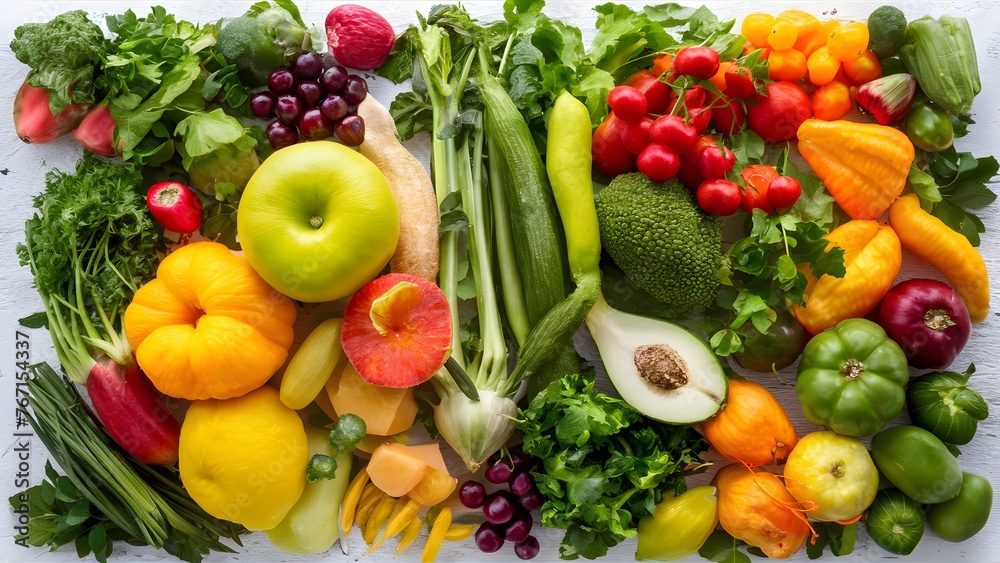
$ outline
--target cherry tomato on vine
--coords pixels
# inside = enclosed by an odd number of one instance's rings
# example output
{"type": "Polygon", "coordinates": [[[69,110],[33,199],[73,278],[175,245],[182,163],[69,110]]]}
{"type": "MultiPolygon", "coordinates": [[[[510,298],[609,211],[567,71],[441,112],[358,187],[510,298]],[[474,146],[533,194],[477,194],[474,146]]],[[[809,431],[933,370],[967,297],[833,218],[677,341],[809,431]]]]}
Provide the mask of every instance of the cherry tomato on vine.
{"type": "Polygon", "coordinates": [[[620,85],[612,89],[608,96],[608,103],[612,111],[621,119],[625,121],[639,121],[644,117],[647,111],[647,100],[645,95],[635,87],[626,85],[620,85]]]}
{"type": "Polygon", "coordinates": [[[789,176],[777,176],[770,181],[767,190],[767,200],[775,210],[782,210],[792,207],[802,194],[801,186],[798,180],[789,176]]]}
{"type": "Polygon", "coordinates": [[[742,102],[737,99],[732,99],[725,103],[721,101],[714,102],[712,112],[712,121],[716,128],[722,133],[728,135],[732,135],[738,133],[745,127],[746,121],[746,111],[742,102]]]}
{"type": "Polygon", "coordinates": [[[679,50],[674,59],[674,68],[679,74],[705,80],[710,79],[719,70],[720,60],[718,53],[710,47],[698,46],[693,47],[686,47],[679,50]]]}
{"type": "Polygon", "coordinates": [[[672,90],[666,83],[659,80],[657,75],[648,70],[640,70],[633,74],[625,81],[625,85],[634,87],[645,95],[647,102],[646,112],[656,114],[663,113],[672,94],[672,90]]]}
{"type": "Polygon", "coordinates": [[[638,121],[627,122],[621,133],[621,140],[626,149],[631,153],[637,155],[641,153],[651,142],[649,130],[653,120],[647,117],[642,117],[644,118],[638,121]]]}
{"type": "Polygon", "coordinates": [[[693,126],[684,123],[683,119],[676,115],[665,115],[656,119],[649,127],[649,134],[652,142],[667,146],[679,154],[683,154],[689,151],[694,147],[698,137],[698,133],[693,126]]]}
{"type": "Polygon", "coordinates": [[[637,164],[639,171],[655,182],[663,182],[675,177],[680,167],[680,159],[677,154],[667,146],[658,144],[650,144],[638,156],[637,164]]]}
{"type": "Polygon", "coordinates": [[[733,168],[735,164],[735,157],[731,150],[727,147],[721,147],[717,145],[713,145],[704,148],[698,155],[697,160],[698,171],[705,180],[718,179],[723,179],[733,168]]]}
{"type": "Polygon", "coordinates": [[[740,206],[742,194],[739,185],[729,180],[723,179],[711,179],[701,183],[697,189],[696,196],[699,205],[705,212],[719,216],[733,215],[740,206]]]}

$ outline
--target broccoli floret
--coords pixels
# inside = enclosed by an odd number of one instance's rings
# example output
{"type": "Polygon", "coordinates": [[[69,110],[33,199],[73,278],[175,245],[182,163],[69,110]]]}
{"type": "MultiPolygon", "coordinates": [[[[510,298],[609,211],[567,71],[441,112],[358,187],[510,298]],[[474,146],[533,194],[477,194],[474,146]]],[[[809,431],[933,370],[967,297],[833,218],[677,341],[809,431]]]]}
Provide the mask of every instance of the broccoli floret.
{"type": "Polygon", "coordinates": [[[675,180],[657,184],[641,173],[632,173],[618,176],[595,197],[602,244],[612,259],[635,284],[679,313],[683,313],[707,306],[714,300],[718,285],[717,274],[721,260],[721,230],[719,218],[701,211],[692,193],[675,180]]]}

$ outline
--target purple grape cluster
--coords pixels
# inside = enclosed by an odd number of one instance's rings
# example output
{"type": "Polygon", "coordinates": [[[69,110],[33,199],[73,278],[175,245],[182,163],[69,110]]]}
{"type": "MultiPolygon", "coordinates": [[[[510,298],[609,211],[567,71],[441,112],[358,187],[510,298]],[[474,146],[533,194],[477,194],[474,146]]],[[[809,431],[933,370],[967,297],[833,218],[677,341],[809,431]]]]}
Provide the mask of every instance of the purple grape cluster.
{"type": "Polygon", "coordinates": [[[484,484],[473,480],[467,481],[460,486],[459,499],[467,508],[482,508],[486,521],[475,531],[476,546],[485,553],[492,553],[501,549],[506,541],[514,543],[515,554],[521,559],[532,559],[538,554],[539,546],[537,539],[530,534],[533,523],[531,512],[540,509],[543,503],[543,498],[535,486],[530,471],[535,460],[525,453],[513,456],[495,458],[483,474],[487,481],[496,485],[506,485],[507,488],[488,493],[484,484]]]}
{"type": "Polygon", "coordinates": [[[250,108],[253,115],[261,119],[274,119],[267,125],[265,132],[272,147],[277,149],[297,143],[301,136],[309,140],[327,139],[333,133],[344,145],[357,146],[364,141],[365,127],[364,120],[356,114],[357,107],[368,95],[368,84],[363,77],[349,74],[344,67],[336,64],[326,67],[321,56],[314,52],[305,52],[294,60],[291,68],[285,67],[274,69],[268,77],[268,89],[254,94],[250,99],[250,108]]]}

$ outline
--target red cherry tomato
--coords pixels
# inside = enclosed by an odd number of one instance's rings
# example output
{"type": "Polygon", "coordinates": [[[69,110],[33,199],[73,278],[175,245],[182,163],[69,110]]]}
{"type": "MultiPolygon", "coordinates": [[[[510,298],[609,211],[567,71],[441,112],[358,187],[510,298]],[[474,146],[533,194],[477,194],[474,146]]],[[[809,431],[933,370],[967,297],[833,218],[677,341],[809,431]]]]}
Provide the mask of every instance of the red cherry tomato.
{"type": "Polygon", "coordinates": [[[767,213],[772,213],[774,210],[767,198],[767,193],[770,182],[779,175],[773,166],[754,164],[746,167],[740,172],[745,184],[742,199],[741,208],[750,213],[755,208],[761,209],[767,213]]]}
{"type": "Polygon", "coordinates": [[[647,100],[645,96],[641,91],[634,87],[626,85],[617,86],[611,90],[608,96],[608,103],[612,111],[621,119],[627,121],[639,121],[645,116],[647,109],[647,100]]]}
{"type": "Polygon", "coordinates": [[[787,209],[793,206],[802,193],[801,185],[797,179],[787,176],[779,176],[772,179],[768,185],[767,194],[767,199],[773,208],[777,210],[787,209]]]}
{"type": "Polygon", "coordinates": [[[718,53],[710,47],[698,46],[682,48],[676,55],[673,62],[674,68],[679,74],[705,80],[709,79],[716,74],[720,65],[720,59],[718,53]]]}
{"type": "Polygon", "coordinates": [[[701,150],[698,156],[697,161],[698,170],[702,177],[708,180],[725,178],[727,173],[730,172],[735,164],[735,157],[731,150],[726,147],[720,147],[717,145],[712,145],[701,150]]]}
{"type": "Polygon", "coordinates": [[[689,123],[699,135],[704,133],[708,128],[711,121],[712,113],[712,109],[708,107],[699,107],[695,108],[689,108],[690,113],[689,118],[689,123]]]}
{"type": "Polygon", "coordinates": [[[684,154],[694,147],[698,134],[694,127],[684,123],[683,119],[675,115],[664,115],[653,121],[649,128],[649,135],[652,142],[667,146],[679,154],[684,154]]]}
{"type": "Polygon", "coordinates": [[[661,114],[664,112],[673,90],[665,83],[659,80],[657,75],[648,70],[640,70],[630,76],[625,82],[626,85],[633,86],[645,95],[647,102],[646,113],[661,114]]]}
{"type": "Polygon", "coordinates": [[[739,185],[729,180],[723,179],[711,179],[703,182],[697,189],[696,197],[701,209],[708,213],[720,216],[732,215],[740,207],[742,195],[739,185]]]}
{"type": "Polygon", "coordinates": [[[651,139],[649,131],[653,120],[645,116],[642,120],[627,122],[622,131],[621,138],[622,142],[627,150],[634,155],[638,155],[651,143],[651,139]]]}
{"type": "Polygon", "coordinates": [[[680,160],[677,154],[667,146],[658,144],[651,144],[639,154],[637,161],[638,170],[655,182],[663,182],[675,177],[680,167],[680,160]]]}
{"type": "Polygon", "coordinates": [[[712,122],[721,133],[727,135],[733,135],[743,130],[746,124],[746,111],[741,100],[737,99],[730,99],[727,104],[722,101],[717,101],[713,104],[712,115],[712,122]]]}
{"type": "Polygon", "coordinates": [[[634,171],[636,170],[636,156],[630,153],[625,147],[621,139],[622,131],[627,123],[611,113],[600,126],[596,129],[592,138],[592,147],[593,165],[600,172],[610,177],[634,171]]]}
{"type": "Polygon", "coordinates": [[[736,65],[732,65],[727,68],[725,74],[725,88],[723,91],[729,98],[742,99],[748,98],[756,94],[756,88],[754,79],[750,70],[745,67],[736,65]]]}

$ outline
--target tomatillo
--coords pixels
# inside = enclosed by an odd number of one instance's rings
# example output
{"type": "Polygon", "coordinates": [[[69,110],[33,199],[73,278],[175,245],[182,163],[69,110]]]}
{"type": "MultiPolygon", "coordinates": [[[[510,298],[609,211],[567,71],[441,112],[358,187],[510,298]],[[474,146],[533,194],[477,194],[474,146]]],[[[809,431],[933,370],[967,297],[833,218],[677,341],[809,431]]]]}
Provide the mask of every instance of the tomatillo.
{"type": "Polygon", "coordinates": [[[991,513],[993,492],[990,482],[986,478],[964,471],[961,489],[958,496],[951,500],[931,506],[927,512],[927,521],[932,531],[941,538],[954,542],[966,541],[984,528],[991,513]]]}
{"type": "Polygon", "coordinates": [[[954,127],[950,116],[943,110],[929,103],[914,104],[903,120],[902,129],[910,140],[916,147],[929,152],[937,152],[942,151],[952,146],[954,138],[954,127]]]}
{"type": "Polygon", "coordinates": [[[865,319],[858,318],[845,320],[815,336],[805,347],[798,368],[796,391],[807,419],[843,435],[858,437],[870,436],[883,428],[902,411],[905,397],[904,387],[909,379],[907,359],[901,348],[876,324],[865,319]]]}

